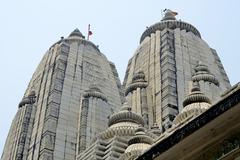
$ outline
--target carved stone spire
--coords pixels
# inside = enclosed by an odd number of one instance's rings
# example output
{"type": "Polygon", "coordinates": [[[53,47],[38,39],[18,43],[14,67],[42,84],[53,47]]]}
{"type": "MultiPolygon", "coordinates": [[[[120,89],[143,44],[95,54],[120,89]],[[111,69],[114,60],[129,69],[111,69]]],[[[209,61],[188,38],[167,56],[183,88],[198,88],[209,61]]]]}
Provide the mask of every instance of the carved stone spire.
{"type": "Polygon", "coordinates": [[[178,125],[187,122],[188,120],[193,118],[197,116],[209,108],[211,104],[210,99],[200,91],[199,83],[197,82],[193,82],[193,87],[192,85],[191,93],[184,99],[183,104],[183,109],[176,117],[173,122],[173,124],[178,125]]]}
{"type": "Polygon", "coordinates": [[[206,96],[200,91],[199,83],[197,82],[193,82],[193,87],[192,85],[191,93],[184,99],[183,103],[183,107],[187,107],[185,106],[189,105],[193,103],[196,103],[203,102],[211,104],[210,99],[206,96]]]}
{"type": "Polygon", "coordinates": [[[219,86],[219,82],[215,77],[213,74],[211,74],[207,66],[201,63],[203,62],[199,61],[197,65],[194,70],[195,70],[195,73],[193,77],[192,76],[192,81],[198,81],[198,82],[202,80],[205,81],[207,81],[216,85],[217,86],[219,86]]]}
{"type": "Polygon", "coordinates": [[[147,83],[145,80],[145,75],[143,71],[139,71],[133,75],[132,83],[127,87],[125,91],[125,95],[126,95],[130,92],[131,92],[136,89],[139,88],[143,88],[147,87],[148,84],[147,83]]]}

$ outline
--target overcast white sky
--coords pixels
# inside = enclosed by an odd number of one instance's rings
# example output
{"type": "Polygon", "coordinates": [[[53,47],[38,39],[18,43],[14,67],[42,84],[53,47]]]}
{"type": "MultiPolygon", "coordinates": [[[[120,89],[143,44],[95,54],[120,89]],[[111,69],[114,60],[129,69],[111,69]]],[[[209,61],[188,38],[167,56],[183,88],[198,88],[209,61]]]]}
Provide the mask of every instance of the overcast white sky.
{"type": "Polygon", "coordinates": [[[179,13],[177,18],[190,23],[196,27],[201,33],[203,38],[211,47],[216,49],[221,59],[232,84],[237,83],[240,79],[239,63],[240,63],[239,47],[240,27],[240,15],[239,11],[240,1],[236,0],[151,0],[71,0],[10,0],[0,1],[0,33],[1,37],[0,42],[0,53],[1,57],[0,68],[0,105],[1,109],[0,114],[0,154],[1,154],[11,122],[17,110],[17,107],[24,93],[28,83],[37,65],[48,48],[62,36],[68,36],[75,28],[79,28],[83,34],[86,34],[88,24],[91,23],[93,35],[91,39],[109,59],[115,63],[122,81],[123,79],[127,63],[129,59],[133,54],[139,43],[139,39],[146,27],[158,22],[161,18],[161,11],[165,8],[169,8],[179,13]]]}

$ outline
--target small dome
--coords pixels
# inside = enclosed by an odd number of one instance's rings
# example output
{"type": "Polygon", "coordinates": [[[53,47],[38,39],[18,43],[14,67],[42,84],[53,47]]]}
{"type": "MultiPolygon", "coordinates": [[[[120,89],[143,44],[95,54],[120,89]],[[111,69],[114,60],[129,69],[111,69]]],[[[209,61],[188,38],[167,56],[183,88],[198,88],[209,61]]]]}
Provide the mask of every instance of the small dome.
{"type": "Polygon", "coordinates": [[[211,103],[210,99],[206,96],[200,91],[199,84],[198,82],[194,82],[193,86],[191,90],[191,93],[184,99],[183,103],[183,107],[187,106],[188,105],[197,102],[195,103],[200,102],[211,103]]]}
{"type": "Polygon", "coordinates": [[[139,71],[133,74],[132,83],[127,86],[125,92],[126,97],[128,93],[133,91],[134,90],[138,88],[143,88],[147,87],[148,84],[146,80],[145,82],[145,75],[143,71],[139,71]]]}
{"type": "Polygon", "coordinates": [[[193,81],[198,81],[198,82],[202,80],[205,81],[210,82],[216,85],[217,86],[219,86],[219,82],[215,77],[213,74],[211,74],[207,66],[201,63],[203,62],[199,61],[197,65],[194,70],[195,70],[196,73],[193,75],[192,80],[193,81]]]}
{"type": "Polygon", "coordinates": [[[93,97],[100,98],[105,101],[107,102],[107,98],[104,94],[99,88],[94,85],[93,85],[89,87],[89,90],[86,90],[83,95],[84,99],[85,98],[93,97]]]}
{"type": "Polygon", "coordinates": [[[141,127],[140,127],[136,129],[135,132],[135,136],[130,139],[128,143],[130,145],[140,143],[145,143],[151,145],[153,142],[153,140],[150,136],[146,135],[145,130],[145,128],[141,127]]]}
{"type": "Polygon", "coordinates": [[[80,37],[84,39],[86,37],[84,36],[83,35],[79,30],[77,27],[72,33],[71,31],[71,35],[70,33],[69,37],[77,36],[80,37]]]}
{"type": "Polygon", "coordinates": [[[114,114],[110,117],[108,125],[110,126],[116,124],[116,123],[125,122],[130,122],[140,124],[143,126],[144,125],[144,121],[142,117],[143,116],[138,115],[137,113],[131,112],[131,107],[127,104],[129,103],[125,102],[122,107],[120,111],[114,114]]]}
{"type": "Polygon", "coordinates": [[[150,148],[152,143],[153,143],[153,139],[145,133],[145,129],[142,127],[140,127],[135,130],[135,135],[129,140],[128,145],[129,145],[126,149],[123,155],[120,159],[123,160],[132,160],[139,156],[140,155],[146,150],[150,148]]]}
{"type": "Polygon", "coordinates": [[[98,137],[103,139],[107,139],[111,138],[115,136],[128,136],[126,137],[132,136],[135,134],[135,130],[139,127],[139,125],[143,126],[144,125],[144,121],[142,117],[143,116],[138,115],[138,114],[131,111],[131,107],[125,102],[122,107],[120,111],[110,116],[108,125],[110,126],[103,132],[98,135],[98,137]]]}
{"type": "Polygon", "coordinates": [[[195,117],[203,112],[208,109],[211,105],[210,99],[206,96],[200,91],[199,83],[197,82],[193,82],[193,86],[191,90],[191,93],[187,96],[183,102],[183,107],[184,107],[182,111],[176,117],[173,122],[173,124],[177,125],[185,122],[194,117],[195,117]]]}

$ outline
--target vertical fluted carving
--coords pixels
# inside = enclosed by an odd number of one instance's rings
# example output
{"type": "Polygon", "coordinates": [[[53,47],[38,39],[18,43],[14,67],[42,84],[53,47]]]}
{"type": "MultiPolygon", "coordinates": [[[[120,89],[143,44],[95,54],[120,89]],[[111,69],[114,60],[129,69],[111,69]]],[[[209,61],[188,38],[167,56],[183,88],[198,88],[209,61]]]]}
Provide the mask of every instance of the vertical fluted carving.
{"type": "Polygon", "coordinates": [[[142,115],[145,122],[145,123],[146,128],[149,124],[148,119],[148,112],[147,101],[147,97],[146,88],[142,88],[141,91],[141,105],[142,115]]]}
{"type": "Polygon", "coordinates": [[[89,100],[88,98],[84,98],[82,101],[82,105],[81,112],[82,110],[80,117],[80,129],[79,142],[78,151],[79,153],[86,149],[86,136],[87,122],[88,110],[89,100]]]}

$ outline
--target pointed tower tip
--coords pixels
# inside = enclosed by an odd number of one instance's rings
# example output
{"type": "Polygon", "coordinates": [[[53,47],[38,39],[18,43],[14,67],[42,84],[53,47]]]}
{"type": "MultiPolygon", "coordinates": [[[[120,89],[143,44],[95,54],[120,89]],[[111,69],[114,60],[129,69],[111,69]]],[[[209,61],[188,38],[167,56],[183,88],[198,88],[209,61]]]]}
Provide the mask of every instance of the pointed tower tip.
{"type": "Polygon", "coordinates": [[[77,28],[73,31],[75,32],[79,32],[81,31],[77,28]]]}
{"type": "Polygon", "coordinates": [[[80,37],[84,39],[85,39],[85,35],[84,37],[83,35],[77,27],[74,31],[72,31],[70,35],[69,36],[69,37],[76,36],[80,37]]]}

